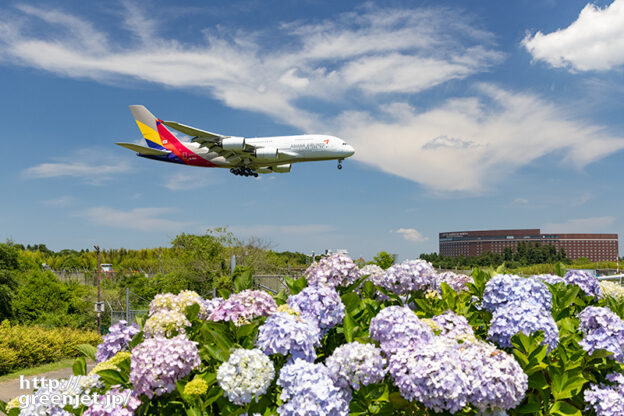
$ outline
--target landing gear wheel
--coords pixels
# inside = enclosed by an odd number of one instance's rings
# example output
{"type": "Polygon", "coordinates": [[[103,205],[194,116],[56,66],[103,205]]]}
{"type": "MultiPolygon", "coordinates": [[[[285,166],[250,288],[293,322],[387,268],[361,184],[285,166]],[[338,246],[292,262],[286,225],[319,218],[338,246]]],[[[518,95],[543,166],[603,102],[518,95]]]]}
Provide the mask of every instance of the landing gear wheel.
{"type": "Polygon", "coordinates": [[[254,177],[258,177],[259,176],[257,172],[254,172],[253,175],[254,177]]]}
{"type": "Polygon", "coordinates": [[[342,168],[342,163],[343,159],[340,159],[339,158],[337,167],[340,171],[342,168]]]}

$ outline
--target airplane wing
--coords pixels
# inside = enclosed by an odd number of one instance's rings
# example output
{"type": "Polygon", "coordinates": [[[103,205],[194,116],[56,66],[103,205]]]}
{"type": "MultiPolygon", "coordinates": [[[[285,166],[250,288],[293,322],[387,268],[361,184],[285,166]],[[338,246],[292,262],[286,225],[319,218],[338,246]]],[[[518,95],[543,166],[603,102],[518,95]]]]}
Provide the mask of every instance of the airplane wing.
{"type": "Polygon", "coordinates": [[[151,148],[131,143],[118,142],[114,144],[116,144],[141,154],[148,155],[156,155],[154,156],[162,155],[166,155],[170,152],[151,148]]]}
{"type": "Polygon", "coordinates": [[[202,138],[212,142],[217,142],[222,139],[229,137],[199,129],[179,123],[171,121],[163,121],[162,123],[165,125],[183,133],[189,136],[194,136],[198,138],[202,138]]]}

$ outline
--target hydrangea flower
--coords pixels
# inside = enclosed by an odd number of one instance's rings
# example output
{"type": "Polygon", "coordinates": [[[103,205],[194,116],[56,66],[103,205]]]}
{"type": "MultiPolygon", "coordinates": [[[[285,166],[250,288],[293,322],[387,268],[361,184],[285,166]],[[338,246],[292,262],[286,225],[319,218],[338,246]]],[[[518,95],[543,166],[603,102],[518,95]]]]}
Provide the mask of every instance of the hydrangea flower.
{"type": "Polygon", "coordinates": [[[329,371],[323,364],[314,364],[297,358],[293,363],[286,364],[281,370],[276,384],[281,387],[282,391],[280,397],[282,404],[277,410],[280,416],[346,416],[349,412],[350,391],[335,386],[329,371]]]}
{"type": "Polygon", "coordinates": [[[315,346],[320,345],[320,331],[316,323],[308,318],[300,317],[284,312],[277,312],[268,317],[263,325],[259,327],[256,344],[264,353],[269,355],[276,354],[286,355],[291,354],[292,358],[301,358],[308,361],[314,361],[316,358],[315,346]]]}
{"type": "Polygon", "coordinates": [[[579,330],[583,333],[584,337],[579,343],[584,350],[591,354],[600,349],[606,350],[613,353],[612,358],[621,363],[624,363],[624,321],[606,307],[593,307],[591,306],[584,309],[579,315],[580,323],[579,330]]]}
{"type": "Polygon", "coordinates": [[[382,350],[388,356],[394,353],[399,349],[412,345],[416,345],[428,342],[434,337],[433,332],[429,326],[419,320],[413,311],[406,307],[398,306],[390,306],[381,310],[375,317],[371,319],[369,330],[370,337],[379,342],[382,350]]]}
{"type": "Polygon", "coordinates": [[[129,343],[136,334],[140,331],[137,325],[135,324],[128,326],[126,320],[121,320],[116,324],[110,326],[108,334],[104,335],[102,342],[97,346],[96,359],[98,363],[109,359],[120,351],[129,349],[129,343]]]}
{"type": "Polygon", "coordinates": [[[386,289],[398,295],[403,295],[415,290],[424,290],[435,282],[436,271],[430,263],[424,260],[419,259],[417,260],[408,260],[401,263],[390,266],[385,272],[381,285],[386,289]]]}
{"type": "Polygon", "coordinates": [[[193,291],[189,290],[182,290],[175,298],[175,306],[180,312],[184,313],[187,307],[196,304],[200,307],[198,314],[199,319],[207,320],[209,313],[208,307],[209,305],[200,295],[193,291]]]}
{"type": "Polygon", "coordinates": [[[410,401],[418,401],[437,412],[447,410],[454,413],[465,407],[468,402],[467,394],[470,390],[470,377],[465,373],[462,355],[455,340],[444,337],[434,337],[430,342],[421,344],[413,348],[402,348],[396,351],[390,358],[388,367],[394,383],[399,389],[401,396],[410,401]]]}
{"type": "Polygon", "coordinates": [[[384,278],[385,270],[379,266],[375,264],[370,264],[364,266],[360,271],[361,276],[368,276],[367,279],[377,286],[381,286],[382,282],[384,278]]]}
{"type": "Polygon", "coordinates": [[[443,314],[432,317],[432,321],[436,324],[440,331],[437,335],[450,337],[455,339],[461,337],[469,336],[474,336],[474,331],[464,316],[458,315],[451,311],[448,311],[443,314]]]}
{"type": "Polygon", "coordinates": [[[214,321],[230,321],[238,325],[244,324],[257,317],[268,316],[276,311],[277,305],[274,299],[267,292],[260,290],[244,290],[239,293],[234,294],[214,308],[208,319],[214,321]]]}
{"type": "Polygon", "coordinates": [[[145,321],[144,328],[145,337],[162,336],[170,337],[179,334],[185,334],[185,328],[191,326],[190,322],[183,313],[176,310],[161,310],[156,312],[145,321]]]}
{"type": "Polygon", "coordinates": [[[326,333],[332,328],[343,321],[345,313],[345,307],[336,291],[333,287],[325,286],[310,286],[305,288],[297,294],[289,296],[287,300],[289,306],[294,309],[300,311],[301,315],[317,322],[322,334],[326,333]]]}
{"type": "Polygon", "coordinates": [[[187,383],[184,387],[184,394],[190,396],[200,396],[206,393],[208,389],[208,383],[204,379],[200,378],[195,378],[187,383]]]}
{"type": "Polygon", "coordinates": [[[127,351],[120,351],[108,360],[97,363],[95,367],[90,371],[89,375],[97,375],[98,372],[104,370],[115,370],[119,371],[118,365],[127,359],[131,358],[131,353],[127,351]]]}
{"type": "Polygon", "coordinates": [[[150,316],[160,311],[166,310],[170,310],[175,309],[176,301],[176,296],[171,293],[166,293],[162,294],[156,294],[154,298],[150,303],[149,308],[149,314],[150,316]]]}
{"type": "Polygon", "coordinates": [[[425,406],[438,412],[445,410],[454,413],[462,409],[469,403],[479,409],[481,414],[514,408],[522,401],[528,386],[528,378],[519,365],[511,355],[497,349],[493,345],[480,341],[458,343],[455,339],[445,337],[437,337],[430,342],[415,348],[400,349],[390,360],[389,370],[394,382],[405,399],[421,401],[425,406]]]}
{"type": "Polygon", "coordinates": [[[543,281],[544,282],[553,285],[561,282],[565,283],[565,280],[561,277],[557,275],[549,274],[538,274],[540,275],[535,275],[531,276],[531,278],[543,281]]]}
{"type": "Polygon", "coordinates": [[[57,416],[72,416],[72,414],[65,410],[59,405],[51,403],[50,397],[54,395],[60,395],[59,391],[55,389],[50,389],[48,386],[39,388],[35,393],[29,395],[25,395],[26,405],[22,406],[18,401],[18,406],[20,407],[20,411],[19,415],[24,416],[38,416],[42,415],[57,416]]]}
{"type": "Polygon", "coordinates": [[[216,298],[209,299],[205,299],[203,300],[204,306],[206,309],[206,314],[207,314],[206,318],[200,318],[203,319],[208,320],[210,315],[217,308],[226,300],[221,297],[214,297],[216,298]]]}
{"type": "Polygon", "coordinates": [[[614,282],[604,281],[600,281],[599,284],[600,290],[600,294],[601,298],[610,297],[621,302],[624,301],[624,286],[614,282]]]}
{"type": "Polygon", "coordinates": [[[176,382],[186,376],[194,369],[199,367],[201,363],[196,342],[190,341],[183,334],[170,339],[161,337],[148,338],[132,350],[130,380],[135,390],[135,394],[139,396],[143,394],[150,398],[172,392],[176,389],[176,382]]]}
{"type": "Polygon", "coordinates": [[[552,351],[558,344],[559,333],[558,328],[549,310],[547,310],[533,303],[527,302],[517,302],[498,307],[493,313],[488,338],[502,347],[510,348],[512,346],[511,341],[512,336],[521,332],[527,335],[540,331],[544,331],[544,339],[542,344],[548,346],[548,352],[552,351]]]}
{"type": "Polygon", "coordinates": [[[348,387],[358,390],[360,388],[360,384],[365,386],[371,384],[381,382],[384,378],[386,372],[385,368],[386,360],[382,356],[380,349],[371,344],[364,344],[357,342],[353,342],[344,344],[335,349],[331,356],[327,358],[325,363],[329,371],[332,378],[337,386],[348,387]]]}
{"type": "Polygon", "coordinates": [[[217,380],[219,385],[223,390],[226,397],[233,403],[240,405],[250,403],[253,398],[264,394],[274,378],[275,373],[273,363],[268,356],[258,349],[249,350],[245,349],[236,349],[230,356],[227,362],[222,363],[217,370],[217,380]]]}
{"type": "Polygon", "coordinates": [[[552,296],[547,286],[539,280],[506,274],[500,274],[491,278],[486,285],[483,297],[482,307],[493,312],[499,307],[509,303],[520,302],[532,302],[547,310],[552,309],[552,296]]]}
{"type": "Polygon", "coordinates": [[[584,293],[590,296],[600,296],[600,288],[599,283],[595,275],[588,271],[582,270],[569,270],[563,277],[567,284],[578,285],[584,293]]]}
{"type": "Polygon", "coordinates": [[[463,291],[468,289],[467,283],[473,283],[473,277],[462,274],[458,274],[450,271],[436,274],[434,281],[434,289],[440,291],[441,289],[441,283],[445,283],[449,285],[454,291],[458,292],[463,291]]]}
{"type": "Polygon", "coordinates": [[[589,404],[588,408],[592,407],[597,416],[615,416],[624,415],[624,375],[619,373],[612,373],[607,376],[607,380],[613,383],[613,385],[600,384],[598,385],[592,385],[584,393],[584,399],[589,404]]]}
{"type": "Polygon", "coordinates": [[[355,264],[352,259],[345,255],[340,253],[336,253],[322,258],[308,267],[304,274],[310,286],[319,286],[326,285],[334,287],[339,286],[347,286],[353,283],[361,276],[359,268],[355,264]]]}
{"type": "Polygon", "coordinates": [[[136,409],[141,405],[141,401],[135,397],[132,391],[128,389],[121,391],[118,389],[111,389],[106,395],[122,395],[125,399],[125,404],[119,405],[113,405],[111,401],[107,402],[105,397],[100,396],[98,404],[97,402],[88,407],[83,414],[83,416],[133,416],[136,409]]]}

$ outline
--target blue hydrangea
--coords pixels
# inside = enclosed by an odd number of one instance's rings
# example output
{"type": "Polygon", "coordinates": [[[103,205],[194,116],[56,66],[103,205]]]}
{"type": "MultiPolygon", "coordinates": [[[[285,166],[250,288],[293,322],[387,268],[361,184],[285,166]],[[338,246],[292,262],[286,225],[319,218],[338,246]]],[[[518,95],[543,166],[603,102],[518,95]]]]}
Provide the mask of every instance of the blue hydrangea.
{"type": "Polygon", "coordinates": [[[456,338],[470,336],[474,336],[474,331],[466,318],[451,311],[448,311],[443,314],[435,316],[432,319],[440,330],[438,335],[456,338]]]}
{"type": "Polygon", "coordinates": [[[98,363],[105,361],[111,358],[120,351],[127,351],[129,348],[129,343],[132,339],[139,331],[138,325],[134,324],[129,326],[125,320],[121,320],[116,324],[110,326],[109,333],[103,336],[102,343],[97,346],[96,359],[98,363]]]}
{"type": "Polygon", "coordinates": [[[317,322],[322,334],[324,334],[332,328],[343,321],[345,313],[345,307],[336,291],[333,287],[325,286],[311,286],[304,289],[298,294],[290,296],[287,301],[289,306],[294,309],[300,311],[301,315],[317,322]]]}
{"type": "Polygon", "coordinates": [[[591,408],[594,410],[597,416],[619,416],[624,415],[624,375],[619,373],[612,373],[607,376],[607,380],[614,384],[608,385],[606,384],[592,385],[584,393],[584,399],[588,404],[587,411],[591,408]]]}
{"type": "Polygon", "coordinates": [[[602,349],[613,353],[612,358],[621,363],[624,363],[624,321],[606,307],[586,307],[579,315],[580,322],[579,329],[583,333],[584,337],[579,343],[584,350],[591,354],[595,351],[602,349]]]}
{"type": "Polygon", "coordinates": [[[556,348],[558,344],[559,333],[558,328],[550,312],[550,311],[529,302],[517,302],[498,307],[493,313],[490,328],[488,332],[488,338],[500,346],[507,348],[511,347],[511,337],[516,334],[521,332],[526,335],[530,335],[538,331],[544,331],[544,336],[543,345],[547,345],[549,352],[556,348]]]}
{"type": "Polygon", "coordinates": [[[350,392],[346,389],[342,389],[335,385],[327,368],[322,363],[316,364],[295,358],[294,362],[286,364],[281,370],[276,384],[281,387],[280,398],[283,404],[277,408],[279,416],[346,416],[349,412],[350,392]]]}
{"type": "Polygon", "coordinates": [[[468,289],[467,283],[473,283],[473,278],[470,276],[462,274],[458,274],[453,272],[448,271],[436,275],[433,289],[441,292],[441,284],[444,283],[448,284],[454,291],[459,292],[468,289]]]}
{"type": "Polygon", "coordinates": [[[403,295],[416,290],[424,290],[431,286],[435,285],[436,272],[432,265],[428,261],[417,259],[419,260],[408,260],[398,264],[393,265],[387,269],[382,279],[381,284],[384,288],[396,294],[403,295]]]}
{"type": "Polygon", "coordinates": [[[583,270],[569,270],[563,277],[567,284],[578,285],[584,293],[590,296],[594,296],[596,297],[600,295],[600,289],[599,282],[595,275],[589,271],[583,270]]]}
{"type": "Polygon", "coordinates": [[[309,361],[314,361],[316,358],[315,346],[320,345],[320,331],[316,323],[308,318],[298,316],[285,312],[276,312],[267,318],[265,322],[259,329],[256,344],[264,353],[269,355],[276,354],[286,355],[290,354],[293,359],[299,358],[309,361]]]}
{"type": "Polygon", "coordinates": [[[406,307],[398,306],[390,306],[381,310],[375,317],[371,319],[369,330],[370,337],[379,342],[382,350],[388,356],[396,352],[398,349],[427,342],[434,337],[432,329],[427,325],[419,320],[413,311],[406,307]]]}
{"type": "Polygon", "coordinates": [[[542,282],[538,280],[530,278],[524,278],[516,275],[504,274],[500,274],[491,278],[486,285],[483,297],[482,307],[493,312],[499,307],[509,303],[518,302],[532,302],[547,310],[552,309],[552,296],[547,286],[542,282]]]}
{"type": "Polygon", "coordinates": [[[357,342],[353,342],[344,344],[335,349],[331,356],[327,358],[325,363],[330,372],[332,378],[338,386],[358,390],[361,385],[367,385],[382,382],[386,373],[385,367],[386,361],[382,354],[380,349],[371,344],[364,344],[357,342]]]}
{"type": "Polygon", "coordinates": [[[544,282],[553,285],[561,282],[565,283],[565,280],[561,277],[557,275],[549,274],[538,274],[540,275],[535,275],[531,276],[531,278],[543,281],[544,282]]]}

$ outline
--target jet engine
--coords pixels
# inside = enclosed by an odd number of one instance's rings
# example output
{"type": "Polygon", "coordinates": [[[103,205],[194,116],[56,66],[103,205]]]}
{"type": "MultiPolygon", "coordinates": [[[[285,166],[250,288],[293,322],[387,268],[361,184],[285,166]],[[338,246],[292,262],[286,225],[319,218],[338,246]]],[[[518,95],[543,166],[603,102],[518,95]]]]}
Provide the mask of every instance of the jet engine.
{"type": "Polygon", "coordinates": [[[281,165],[277,165],[272,167],[273,172],[280,173],[289,173],[291,170],[291,164],[285,164],[281,165]]]}
{"type": "Polygon", "coordinates": [[[269,147],[263,147],[255,150],[255,157],[260,160],[276,160],[278,157],[278,150],[277,148],[269,147]]]}
{"type": "Polygon", "coordinates": [[[222,139],[220,145],[224,150],[237,151],[241,151],[245,149],[245,138],[241,137],[232,137],[230,138],[226,138],[222,139]]]}

